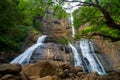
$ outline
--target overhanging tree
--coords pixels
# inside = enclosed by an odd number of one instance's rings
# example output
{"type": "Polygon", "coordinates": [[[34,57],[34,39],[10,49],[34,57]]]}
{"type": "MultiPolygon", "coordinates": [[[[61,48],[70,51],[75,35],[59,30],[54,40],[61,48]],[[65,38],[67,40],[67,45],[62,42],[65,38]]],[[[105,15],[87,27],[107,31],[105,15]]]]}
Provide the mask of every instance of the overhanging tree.
{"type": "MultiPolygon", "coordinates": [[[[119,7],[120,8],[119,2],[120,4],[119,0],[114,0],[116,1],[110,0],[109,1],[107,0],[108,1],[102,0],[86,0],[85,2],[79,1],[70,1],[72,2],[79,2],[81,3],[75,6],[81,6],[83,7],[78,11],[81,11],[80,13],[84,13],[85,14],[80,16],[80,17],[84,16],[84,19],[79,21],[80,23],[80,21],[83,22],[89,22],[93,21],[95,22],[96,19],[96,22],[98,21],[98,23],[96,23],[92,23],[92,25],[94,24],[94,27],[96,24],[96,27],[102,27],[102,25],[97,25],[101,23],[102,24],[106,24],[106,26],[110,28],[111,31],[111,29],[115,30],[115,28],[118,32],[120,30],[120,26],[119,22],[120,24],[120,19],[119,19],[120,17],[119,15],[120,13],[119,7]],[[89,13],[81,12],[84,10],[80,10],[83,8],[86,8],[86,12],[88,12],[89,10],[89,13]],[[90,12],[90,10],[94,10],[92,11],[90,12]],[[87,14],[86,16],[83,15],[87,14]],[[90,13],[92,13],[93,11],[93,14],[90,13]],[[100,20],[101,18],[101,22],[100,20]],[[90,17],[89,15],[90,14],[90,17]]],[[[99,31],[99,33],[95,31],[94,32],[92,35],[99,35],[101,36],[110,38],[114,41],[120,40],[120,37],[119,36],[115,37],[110,35],[111,34],[107,35],[102,33],[102,35],[99,31]]],[[[69,2],[69,1],[65,0],[68,2],[69,2]]],[[[120,34],[119,32],[118,36],[120,34]]]]}
{"type": "MultiPolygon", "coordinates": [[[[112,13],[110,12],[106,9],[105,10],[104,6],[101,5],[99,0],[86,0],[85,2],[79,1],[73,1],[75,0],[71,1],[68,1],[66,0],[66,2],[79,2],[81,3],[75,6],[92,6],[96,8],[102,12],[106,21],[106,24],[110,27],[117,29],[119,29],[120,31],[120,24],[119,24],[116,22],[114,20],[110,14],[112,13]]],[[[115,1],[109,0],[108,3],[112,5],[112,4],[117,6],[119,10],[120,6],[118,4],[119,2],[120,4],[119,0],[116,0],[115,3],[117,3],[117,4],[111,3],[115,1]]],[[[112,6],[111,5],[111,7],[112,7],[112,6]]]]}

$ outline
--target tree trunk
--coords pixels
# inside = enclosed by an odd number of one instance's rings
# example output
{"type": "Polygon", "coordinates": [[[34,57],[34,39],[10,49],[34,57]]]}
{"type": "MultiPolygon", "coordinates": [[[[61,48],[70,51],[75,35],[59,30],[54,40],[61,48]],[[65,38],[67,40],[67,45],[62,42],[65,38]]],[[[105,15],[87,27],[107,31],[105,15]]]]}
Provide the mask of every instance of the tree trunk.
{"type": "Polygon", "coordinates": [[[111,17],[108,11],[102,7],[98,5],[96,7],[102,12],[106,20],[106,23],[109,27],[120,30],[120,24],[115,23],[115,22],[111,17]]]}

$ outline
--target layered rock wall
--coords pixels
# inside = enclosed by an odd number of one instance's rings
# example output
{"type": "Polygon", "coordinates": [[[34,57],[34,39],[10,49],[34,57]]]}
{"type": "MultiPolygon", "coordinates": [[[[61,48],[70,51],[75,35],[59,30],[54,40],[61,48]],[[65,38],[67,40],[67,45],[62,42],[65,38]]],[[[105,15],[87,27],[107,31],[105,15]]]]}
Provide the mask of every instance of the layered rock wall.
{"type": "Polygon", "coordinates": [[[53,43],[45,43],[44,45],[40,46],[37,48],[35,50],[32,55],[31,59],[30,60],[31,63],[36,62],[39,60],[56,61],[61,61],[66,63],[73,64],[73,55],[72,51],[70,47],[66,45],[65,47],[65,45],[61,45],[53,43]]]}
{"type": "Polygon", "coordinates": [[[99,36],[95,36],[94,39],[91,40],[94,42],[95,53],[96,52],[100,60],[103,64],[103,65],[106,70],[106,71],[110,72],[108,71],[114,71],[112,70],[116,71],[120,71],[120,42],[112,42],[108,40],[106,40],[99,36]]]}

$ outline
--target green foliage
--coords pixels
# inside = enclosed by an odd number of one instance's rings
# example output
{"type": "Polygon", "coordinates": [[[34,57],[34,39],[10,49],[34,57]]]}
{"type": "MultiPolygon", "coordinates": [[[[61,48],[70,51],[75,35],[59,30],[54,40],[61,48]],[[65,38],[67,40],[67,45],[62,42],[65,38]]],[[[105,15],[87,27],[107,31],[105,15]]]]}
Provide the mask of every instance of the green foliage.
{"type": "Polygon", "coordinates": [[[102,25],[100,26],[96,26],[98,27],[93,26],[89,26],[81,31],[77,33],[79,34],[76,35],[76,39],[80,39],[81,37],[89,38],[90,36],[91,34],[96,33],[102,34],[108,36],[110,36],[114,38],[119,38],[120,31],[118,30],[107,27],[107,25],[102,25]],[[88,36],[89,36],[89,37],[88,37],[88,36]]]}
{"type": "Polygon", "coordinates": [[[16,52],[20,51],[22,46],[21,45],[24,40],[24,39],[27,35],[26,30],[21,27],[19,27],[18,31],[16,28],[15,30],[17,31],[11,31],[11,33],[10,34],[6,34],[2,33],[0,36],[0,42],[1,46],[0,44],[0,50],[12,51],[16,51],[16,52]]]}
{"type": "Polygon", "coordinates": [[[61,9],[63,8],[59,5],[54,5],[53,8],[53,13],[55,14],[55,18],[56,16],[59,20],[60,19],[68,17],[68,15],[64,9],[61,9]]]}
{"type": "Polygon", "coordinates": [[[34,17],[37,15],[40,15],[38,16],[43,17],[49,8],[52,4],[51,3],[50,4],[51,0],[45,0],[47,1],[43,0],[20,0],[20,2],[18,6],[19,9],[23,14],[25,16],[24,23],[28,25],[32,25],[34,23],[32,22],[34,17]]]}
{"type": "Polygon", "coordinates": [[[17,7],[17,3],[12,0],[4,0],[0,2],[0,50],[13,50],[18,51],[19,48],[20,50],[20,43],[18,42],[22,41],[23,37],[25,36],[24,32],[18,25],[22,24],[23,17],[21,13],[19,12],[17,7]]]}
{"type": "MultiPolygon", "coordinates": [[[[76,29],[77,29],[82,25],[86,23],[89,23],[89,27],[88,27],[83,30],[79,32],[78,33],[76,36],[76,38],[84,37],[89,35],[94,32],[99,33],[104,35],[109,36],[116,38],[119,38],[120,31],[112,28],[109,28],[107,24],[106,26],[106,22],[105,24],[106,21],[103,14],[100,10],[95,7],[89,6],[84,6],[77,10],[73,13],[74,17],[74,24],[76,29]]],[[[110,12],[110,14],[114,21],[119,24],[120,22],[120,14],[119,16],[120,12],[120,7],[119,3],[120,4],[119,0],[99,0],[99,5],[103,7],[109,12],[110,12]]],[[[95,0],[91,0],[95,3],[96,4],[95,0]]],[[[88,1],[89,3],[89,0],[85,0],[88,1]]]]}
{"type": "Polygon", "coordinates": [[[77,29],[82,25],[88,22],[90,23],[88,24],[97,24],[95,23],[100,24],[101,23],[101,19],[103,24],[104,18],[102,17],[103,15],[100,11],[93,7],[82,7],[82,8],[75,11],[74,14],[74,24],[76,29],[77,29]],[[94,15],[93,16],[93,14],[94,14],[94,15]]]}
{"type": "Polygon", "coordinates": [[[68,40],[66,38],[62,37],[62,38],[57,39],[57,43],[66,44],[68,44],[68,40]]]}
{"type": "Polygon", "coordinates": [[[8,32],[13,31],[14,28],[18,28],[16,26],[17,24],[21,24],[22,20],[21,16],[22,18],[21,14],[17,11],[17,6],[14,2],[10,0],[9,1],[7,0],[3,0],[5,1],[1,1],[0,4],[0,33],[10,33],[8,32]]]}

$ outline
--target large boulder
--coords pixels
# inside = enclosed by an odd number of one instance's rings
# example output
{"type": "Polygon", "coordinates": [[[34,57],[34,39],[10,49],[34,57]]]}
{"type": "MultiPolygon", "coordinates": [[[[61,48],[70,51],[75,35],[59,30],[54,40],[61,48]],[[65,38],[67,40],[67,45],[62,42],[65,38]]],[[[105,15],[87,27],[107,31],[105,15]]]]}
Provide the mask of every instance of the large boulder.
{"type": "Polygon", "coordinates": [[[4,75],[3,78],[2,76],[0,80],[17,80],[21,79],[17,77],[12,75],[13,74],[6,74],[8,75],[4,75]]]}
{"type": "Polygon", "coordinates": [[[44,77],[48,75],[52,75],[51,76],[53,75],[55,70],[53,69],[57,68],[51,64],[47,62],[38,62],[34,64],[30,64],[23,67],[23,70],[28,77],[33,76],[37,76],[44,77]]]}
{"type": "Polygon", "coordinates": [[[48,76],[56,76],[63,79],[67,77],[70,77],[69,73],[73,73],[75,76],[74,72],[77,72],[75,73],[82,71],[81,67],[78,67],[72,68],[72,66],[66,63],[65,63],[58,61],[40,61],[33,64],[30,64],[23,66],[23,70],[25,74],[29,79],[42,78],[48,76]],[[70,71],[71,69],[72,71],[73,72],[70,71]]]}
{"type": "Polygon", "coordinates": [[[1,64],[0,67],[0,73],[3,74],[15,74],[19,73],[22,69],[21,65],[19,64],[1,64]]]}
{"type": "Polygon", "coordinates": [[[27,78],[22,70],[22,66],[19,64],[16,63],[12,64],[1,64],[0,67],[0,80],[28,80],[28,78],[27,78]]]}

